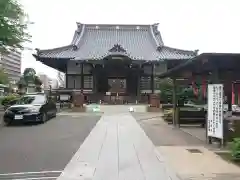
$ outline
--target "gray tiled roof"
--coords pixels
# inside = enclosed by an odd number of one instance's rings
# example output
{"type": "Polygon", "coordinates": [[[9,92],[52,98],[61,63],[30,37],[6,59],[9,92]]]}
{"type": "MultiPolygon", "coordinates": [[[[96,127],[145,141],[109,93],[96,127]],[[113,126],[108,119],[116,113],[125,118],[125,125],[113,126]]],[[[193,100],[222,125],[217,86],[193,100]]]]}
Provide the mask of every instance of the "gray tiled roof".
{"type": "Polygon", "coordinates": [[[46,50],[38,50],[38,57],[49,58],[73,58],[79,60],[101,59],[110,55],[114,54],[121,55],[125,55],[135,60],[154,60],[177,59],[188,59],[196,56],[197,55],[196,51],[186,51],[178,49],[171,48],[164,45],[161,35],[157,28],[158,28],[158,24],[148,25],[109,25],[85,24],[77,23],[78,27],[75,33],[72,41],[70,45],[58,48],[46,50]],[[114,52],[111,50],[115,48],[114,52]]]}

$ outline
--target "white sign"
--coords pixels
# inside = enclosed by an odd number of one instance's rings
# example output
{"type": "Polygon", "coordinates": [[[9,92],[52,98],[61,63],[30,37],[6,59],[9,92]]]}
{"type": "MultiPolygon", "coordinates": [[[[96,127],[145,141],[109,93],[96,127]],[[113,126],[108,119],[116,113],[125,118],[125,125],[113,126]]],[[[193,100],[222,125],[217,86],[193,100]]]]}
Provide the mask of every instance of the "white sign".
{"type": "Polygon", "coordinates": [[[209,84],[208,87],[208,117],[207,122],[208,122],[207,126],[208,130],[207,131],[207,135],[211,137],[215,137],[221,139],[223,139],[223,95],[224,93],[222,84],[209,84]]]}

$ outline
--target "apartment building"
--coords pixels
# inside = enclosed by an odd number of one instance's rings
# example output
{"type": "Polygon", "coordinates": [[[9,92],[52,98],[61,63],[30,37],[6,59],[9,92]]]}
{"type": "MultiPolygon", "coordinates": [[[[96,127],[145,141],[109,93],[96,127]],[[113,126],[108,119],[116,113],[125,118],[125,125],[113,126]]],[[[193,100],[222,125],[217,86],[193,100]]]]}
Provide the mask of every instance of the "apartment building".
{"type": "Polygon", "coordinates": [[[21,75],[21,52],[10,52],[7,54],[1,54],[0,57],[0,67],[4,69],[8,76],[10,81],[12,84],[16,84],[19,80],[21,75]]]}

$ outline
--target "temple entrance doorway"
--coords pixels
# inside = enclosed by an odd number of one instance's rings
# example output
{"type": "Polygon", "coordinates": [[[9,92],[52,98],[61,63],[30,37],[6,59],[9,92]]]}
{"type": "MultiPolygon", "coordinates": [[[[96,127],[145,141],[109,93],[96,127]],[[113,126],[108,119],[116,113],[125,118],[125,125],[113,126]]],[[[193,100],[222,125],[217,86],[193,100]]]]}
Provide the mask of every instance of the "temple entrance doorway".
{"type": "Polygon", "coordinates": [[[138,74],[137,74],[135,69],[131,67],[130,63],[122,61],[112,61],[105,63],[100,69],[99,74],[96,78],[97,82],[97,92],[102,94],[103,98],[102,98],[104,103],[111,104],[125,104],[135,102],[137,97],[138,84],[137,77],[138,79],[138,74]]]}

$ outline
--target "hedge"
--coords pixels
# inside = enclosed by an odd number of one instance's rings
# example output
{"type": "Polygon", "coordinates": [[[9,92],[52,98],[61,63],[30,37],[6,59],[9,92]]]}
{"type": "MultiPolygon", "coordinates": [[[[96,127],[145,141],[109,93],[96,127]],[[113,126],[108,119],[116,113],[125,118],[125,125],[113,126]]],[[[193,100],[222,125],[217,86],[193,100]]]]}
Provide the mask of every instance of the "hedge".
{"type": "Polygon", "coordinates": [[[2,98],[1,103],[4,107],[5,106],[11,101],[19,98],[19,96],[13,95],[7,95],[9,96],[4,96],[6,97],[2,98]]]}

